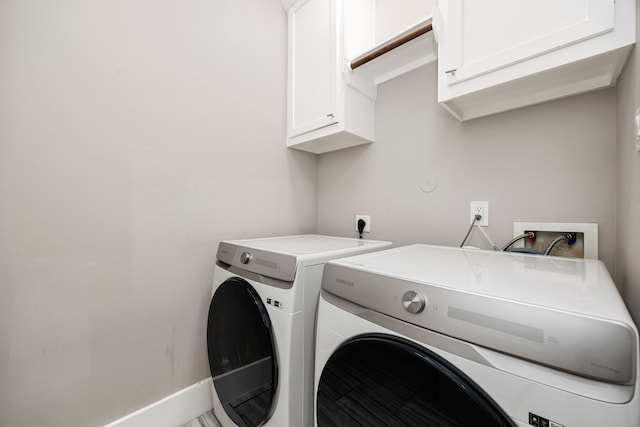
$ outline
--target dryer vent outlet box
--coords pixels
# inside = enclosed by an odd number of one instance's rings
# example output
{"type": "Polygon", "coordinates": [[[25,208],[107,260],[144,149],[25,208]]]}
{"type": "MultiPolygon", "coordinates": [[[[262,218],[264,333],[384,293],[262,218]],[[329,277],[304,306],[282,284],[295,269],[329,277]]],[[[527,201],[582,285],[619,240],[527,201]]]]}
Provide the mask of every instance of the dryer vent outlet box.
{"type": "Polygon", "coordinates": [[[536,237],[532,239],[526,238],[518,242],[514,247],[521,247],[532,249],[544,253],[545,249],[558,237],[568,233],[574,233],[576,238],[575,243],[569,245],[566,241],[562,241],[555,245],[550,255],[573,258],[577,258],[598,259],[598,224],[594,223],[544,223],[522,222],[514,222],[514,228],[513,235],[516,237],[528,232],[534,232],[536,237]]]}

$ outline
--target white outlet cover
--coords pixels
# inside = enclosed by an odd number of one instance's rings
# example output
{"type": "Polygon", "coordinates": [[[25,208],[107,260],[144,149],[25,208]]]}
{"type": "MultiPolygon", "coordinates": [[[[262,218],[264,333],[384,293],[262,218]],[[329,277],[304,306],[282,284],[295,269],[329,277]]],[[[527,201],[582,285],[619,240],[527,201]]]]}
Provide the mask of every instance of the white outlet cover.
{"type": "Polygon", "coordinates": [[[489,225],[489,201],[470,201],[470,220],[469,224],[472,224],[475,216],[475,207],[481,207],[484,213],[481,219],[475,224],[485,227],[489,225]]]}

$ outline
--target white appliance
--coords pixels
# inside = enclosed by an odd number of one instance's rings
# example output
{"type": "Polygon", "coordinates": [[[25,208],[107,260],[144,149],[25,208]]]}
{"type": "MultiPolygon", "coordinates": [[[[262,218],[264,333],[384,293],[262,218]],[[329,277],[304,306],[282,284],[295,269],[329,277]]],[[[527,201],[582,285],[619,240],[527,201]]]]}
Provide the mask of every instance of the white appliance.
{"type": "Polygon", "coordinates": [[[332,259],[389,248],[390,242],[312,235],[302,235],[259,239],[224,241],[219,244],[213,280],[212,298],[209,313],[207,337],[210,369],[213,381],[214,413],[224,426],[267,426],[292,427],[311,426],[313,422],[313,369],[315,316],[324,262],[332,259]]]}
{"type": "Polygon", "coordinates": [[[317,426],[364,425],[544,426],[559,427],[640,426],[640,398],[638,394],[638,332],[604,265],[600,261],[419,245],[414,245],[328,262],[325,267],[318,310],[315,372],[316,420],[317,426]]]}

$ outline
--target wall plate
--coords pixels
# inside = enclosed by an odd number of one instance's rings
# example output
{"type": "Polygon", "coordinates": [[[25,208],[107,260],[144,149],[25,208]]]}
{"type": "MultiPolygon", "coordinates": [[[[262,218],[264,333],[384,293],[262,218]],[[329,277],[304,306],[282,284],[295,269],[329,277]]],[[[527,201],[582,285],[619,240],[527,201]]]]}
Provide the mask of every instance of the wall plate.
{"type": "MultiPolygon", "coordinates": [[[[516,237],[521,235],[528,231],[568,232],[583,233],[584,239],[584,258],[589,259],[598,259],[598,223],[549,223],[527,222],[514,222],[513,229],[513,236],[516,237]]],[[[513,247],[524,247],[523,242],[519,241],[513,247]]]]}

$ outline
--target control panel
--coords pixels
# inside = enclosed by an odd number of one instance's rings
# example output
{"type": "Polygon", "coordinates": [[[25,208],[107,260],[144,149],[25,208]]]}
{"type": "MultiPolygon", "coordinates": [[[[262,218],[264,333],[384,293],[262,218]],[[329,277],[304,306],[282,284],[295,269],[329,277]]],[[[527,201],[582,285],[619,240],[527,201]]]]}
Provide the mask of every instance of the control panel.
{"type": "Polygon", "coordinates": [[[533,426],[540,427],[565,427],[564,425],[560,424],[538,415],[537,414],[529,413],[529,424],[533,426]]]}

